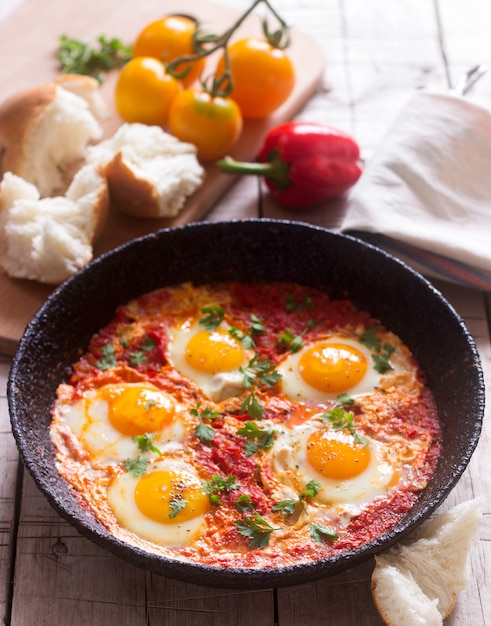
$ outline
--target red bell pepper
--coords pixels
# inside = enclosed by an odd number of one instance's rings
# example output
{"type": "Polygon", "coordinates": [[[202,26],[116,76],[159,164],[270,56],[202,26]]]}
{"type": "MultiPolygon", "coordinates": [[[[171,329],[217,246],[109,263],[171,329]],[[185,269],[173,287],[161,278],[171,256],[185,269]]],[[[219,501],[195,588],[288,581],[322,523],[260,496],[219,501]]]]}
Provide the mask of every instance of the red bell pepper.
{"type": "Polygon", "coordinates": [[[326,200],[339,196],[355,184],[361,174],[359,146],[352,137],[337,129],[320,124],[292,121],[277,126],[267,133],[256,163],[242,163],[228,157],[217,162],[219,169],[224,172],[232,174],[250,174],[263,176],[272,194],[280,204],[288,208],[306,208],[326,200]]]}

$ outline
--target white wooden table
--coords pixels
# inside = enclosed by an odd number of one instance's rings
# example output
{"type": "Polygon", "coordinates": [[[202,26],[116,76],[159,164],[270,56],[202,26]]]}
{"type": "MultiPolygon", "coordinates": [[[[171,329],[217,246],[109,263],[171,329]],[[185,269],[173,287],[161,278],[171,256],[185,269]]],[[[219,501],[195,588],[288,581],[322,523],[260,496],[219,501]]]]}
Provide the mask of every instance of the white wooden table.
{"type": "MultiPolygon", "coordinates": [[[[119,626],[181,625],[246,626],[373,626],[382,624],[370,598],[369,583],[373,565],[371,561],[333,578],[292,588],[249,592],[214,589],[182,583],[149,574],[115,558],[83,537],[55,514],[20,465],[10,428],[5,387],[11,359],[5,354],[0,359],[0,612],[5,624],[15,626],[69,626],[85,624],[119,626]]],[[[487,0],[398,0],[275,0],[274,5],[288,21],[317,38],[325,52],[326,66],[322,87],[297,116],[301,119],[331,124],[354,134],[362,147],[363,159],[367,160],[404,102],[414,90],[429,87],[445,88],[476,62],[491,62],[491,3],[487,0]]],[[[486,567],[491,561],[491,504],[488,498],[480,531],[480,540],[470,553],[471,581],[460,595],[454,612],[445,622],[446,626],[491,626],[491,584],[486,567]]],[[[464,318],[477,343],[483,363],[488,390],[491,380],[491,295],[441,282],[437,285],[464,318]]],[[[466,499],[491,493],[491,452],[489,408],[483,434],[468,469],[440,510],[446,509],[466,499]]],[[[211,221],[258,215],[257,182],[252,178],[239,181],[204,218],[211,221]]],[[[265,196],[261,212],[268,218],[296,218],[335,229],[343,209],[342,203],[328,204],[296,215],[280,209],[265,196]]],[[[477,84],[468,96],[491,107],[491,73],[477,84]]],[[[67,0],[36,0],[39,22],[36,37],[41,37],[45,12],[62,8],[67,0]]],[[[9,11],[25,11],[23,0],[0,0],[0,19],[9,19],[9,11]]],[[[95,16],[106,0],[69,0],[95,16]]],[[[0,40],[0,74],[9,71],[9,56],[0,40]]],[[[120,0],[120,11],[137,11],[138,3],[120,0]]],[[[246,0],[223,0],[224,4],[242,9],[250,5],[246,0]]],[[[22,45],[31,34],[18,33],[22,45]]]]}

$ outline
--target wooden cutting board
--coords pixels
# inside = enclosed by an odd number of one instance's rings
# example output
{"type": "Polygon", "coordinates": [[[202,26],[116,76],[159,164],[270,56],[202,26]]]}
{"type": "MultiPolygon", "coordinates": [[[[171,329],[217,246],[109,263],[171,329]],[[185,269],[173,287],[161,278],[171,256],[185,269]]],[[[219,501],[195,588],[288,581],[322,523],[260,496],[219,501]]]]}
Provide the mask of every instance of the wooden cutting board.
{"type": "MultiPolygon", "coordinates": [[[[18,91],[50,80],[59,73],[54,55],[60,34],[94,41],[101,34],[130,42],[147,23],[167,14],[177,13],[195,16],[207,32],[221,33],[232,25],[242,12],[229,7],[203,0],[147,0],[143,3],[135,3],[131,0],[42,0],[24,0],[0,25],[0,38],[3,62],[0,67],[0,100],[18,91]]],[[[314,93],[322,79],[324,64],[323,53],[317,42],[304,33],[292,28],[292,44],[289,50],[296,72],[296,85],[287,102],[270,117],[262,120],[246,121],[241,139],[231,153],[238,160],[251,160],[255,158],[268,129],[293,117],[314,93]]],[[[134,238],[164,227],[180,225],[201,219],[234,181],[235,177],[220,173],[213,163],[205,166],[206,172],[203,184],[187,202],[181,213],[174,218],[148,220],[127,217],[112,209],[107,225],[94,252],[96,256],[134,238]]],[[[26,325],[54,288],[36,282],[9,278],[0,272],[0,353],[13,354],[26,325]]],[[[112,96],[117,73],[112,73],[103,84],[102,91],[113,115],[103,125],[105,138],[111,135],[122,122],[114,111],[112,96]]],[[[248,17],[237,32],[236,37],[261,34],[260,12],[256,11],[248,17]]],[[[212,69],[214,61],[210,57],[208,69],[212,69]]]]}

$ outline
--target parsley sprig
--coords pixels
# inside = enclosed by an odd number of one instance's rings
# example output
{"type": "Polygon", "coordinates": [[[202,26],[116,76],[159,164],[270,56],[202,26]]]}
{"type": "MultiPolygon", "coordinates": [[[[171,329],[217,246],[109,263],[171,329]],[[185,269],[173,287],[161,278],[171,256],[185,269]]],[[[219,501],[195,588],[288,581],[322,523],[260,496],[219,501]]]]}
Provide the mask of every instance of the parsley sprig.
{"type": "Polygon", "coordinates": [[[235,476],[231,475],[224,477],[216,473],[212,475],[212,479],[205,482],[203,490],[205,494],[209,495],[210,503],[218,507],[221,503],[221,500],[219,496],[220,493],[227,493],[239,487],[239,485],[235,476]]]}
{"type": "Polygon", "coordinates": [[[248,458],[260,449],[268,449],[272,447],[274,443],[274,435],[275,431],[271,428],[267,429],[261,429],[253,422],[247,421],[243,427],[237,430],[237,434],[246,438],[246,442],[244,448],[245,453],[248,458]]]}
{"type": "Polygon", "coordinates": [[[138,478],[146,474],[149,462],[150,462],[148,458],[139,455],[135,458],[123,460],[123,467],[136,478],[138,478]]]}
{"type": "Polygon", "coordinates": [[[87,39],[71,38],[63,34],[58,41],[59,46],[54,57],[59,61],[62,74],[79,74],[92,76],[100,82],[104,80],[107,71],[122,67],[131,59],[131,46],[124,43],[117,38],[111,38],[101,35],[97,38],[97,46],[92,46],[87,39]]]}
{"type": "Polygon", "coordinates": [[[293,498],[282,500],[273,506],[273,511],[280,511],[286,515],[290,515],[294,514],[298,506],[300,506],[304,512],[306,510],[304,500],[306,499],[315,497],[318,493],[321,486],[319,482],[312,479],[307,484],[303,490],[299,494],[297,498],[293,498]]]}
{"type": "Polygon", "coordinates": [[[332,541],[336,541],[339,539],[339,535],[334,531],[328,527],[312,523],[310,526],[310,537],[316,542],[321,543],[325,539],[332,541]]]}
{"type": "Polygon", "coordinates": [[[242,520],[238,520],[234,523],[236,527],[242,535],[248,538],[248,545],[252,548],[261,548],[266,547],[269,543],[270,536],[273,531],[280,530],[280,528],[273,527],[255,511],[251,516],[245,516],[242,520]]]}
{"type": "Polygon", "coordinates": [[[354,415],[343,408],[339,406],[335,407],[335,408],[322,413],[320,417],[330,423],[335,430],[341,430],[349,432],[357,442],[363,445],[368,445],[368,439],[356,431],[356,426],[354,422],[354,415]]]}
{"type": "Polygon", "coordinates": [[[374,328],[366,328],[360,336],[360,341],[370,349],[373,351],[372,358],[375,370],[379,373],[382,374],[394,369],[393,368],[389,361],[390,357],[395,352],[395,347],[390,344],[382,344],[381,338],[377,336],[377,330],[374,328]]]}
{"type": "Polygon", "coordinates": [[[258,317],[257,315],[253,314],[251,316],[251,322],[249,326],[249,332],[247,333],[233,326],[229,331],[230,335],[239,340],[242,344],[245,349],[255,349],[255,342],[254,337],[265,333],[266,329],[264,325],[258,317]]]}
{"type": "MultiPolygon", "coordinates": [[[[263,385],[267,387],[272,387],[281,380],[281,374],[276,370],[274,365],[268,358],[260,358],[256,353],[245,367],[239,367],[239,371],[243,375],[245,388],[250,389],[254,387],[263,385]]],[[[243,401],[241,405],[241,409],[254,419],[262,420],[264,413],[264,408],[258,399],[253,388],[243,401]]]]}
{"type": "Polygon", "coordinates": [[[102,357],[97,361],[96,365],[101,371],[105,371],[112,368],[116,366],[117,362],[117,359],[114,346],[110,343],[105,343],[101,349],[102,357]]]}
{"type": "Polygon", "coordinates": [[[204,444],[210,446],[215,436],[215,429],[203,420],[213,420],[221,417],[221,414],[209,407],[207,407],[200,409],[201,405],[198,401],[197,406],[190,410],[190,414],[199,419],[199,423],[195,428],[194,433],[199,440],[204,444]]]}
{"type": "Polygon", "coordinates": [[[286,307],[287,311],[292,312],[300,312],[307,309],[313,309],[314,305],[312,297],[308,296],[302,299],[297,299],[296,295],[290,294],[286,296],[286,307]]]}
{"type": "Polygon", "coordinates": [[[223,308],[218,305],[210,305],[201,309],[201,313],[203,313],[203,317],[199,318],[199,323],[204,326],[205,329],[210,332],[216,330],[224,318],[225,312],[223,308]]]}
{"type": "Polygon", "coordinates": [[[274,364],[267,358],[261,358],[256,353],[245,367],[240,367],[239,370],[244,376],[244,383],[247,388],[250,388],[256,385],[264,385],[268,387],[273,387],[281,379],[281,375],[275,368],[274,364]]]}
{"type": "Polygon", "coordinates": [[[154,441],[156,437],[156,433],[143,433],[145,434],[137,435],[133,436],[132,439],[137,445],[141,453],[151,452],[155,452],[159,457],[163,453],[154,445],[154,441]]]}

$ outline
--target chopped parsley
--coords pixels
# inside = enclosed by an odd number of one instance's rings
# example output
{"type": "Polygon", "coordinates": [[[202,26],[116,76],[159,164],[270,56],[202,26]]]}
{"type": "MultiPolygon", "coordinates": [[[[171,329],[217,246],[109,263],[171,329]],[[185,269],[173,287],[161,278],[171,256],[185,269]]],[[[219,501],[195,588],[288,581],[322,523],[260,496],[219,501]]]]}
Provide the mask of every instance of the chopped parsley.
{"type": "Polygon", "coordinates": [[[136,366],[145,364],[147,361],[147,357],[145,353],[141,350],[138,350],[138,351],[130,353],[129,357],[131,365],[136,367],[136,366]]]}
{"type": "Polygon", "coordinates": [[[308,296],[302,299],[303,300],[299,300],[292,294],[286,295],[286,307],[287,311],[292,312],[299,312],[308,309],[312,309],[314,306],[312,297],[308,296]]]}
{"type": "Polygon", "coordinates": [[[150,460],[144,457],[139,456],[133,459],[126,459],[123,463],[123,467],[136,478],[138,478],[146,474],[148,465],[150,460]]]}
{"type": "Polygon", "coordinates": [[[238,510],[242,512],[246,512],[251,510],[255,508],[255,506],[249,494],[244,493],[235,500],[235,504],[238,510]]]}
{"type": "Polygon", "coordinates": [[[356,431],[356,427],[354,423],[354,415],[350,412],[346,411],[341,407],[337,407],[321,414],[322,418],[330,423],[335,430],[343,430],[349,432],[357,442],[363,445],[368,445],[368,439],[356,431]]]}
{"type": "Polygon", "coordinates": [[[237,431],[237,434],[246,438],[244,450],[247,457],[251,456],[260,449],[268,449],[272,447],[274,443],[274,431],[272,428],[268,429],[261,429],[253,422],[246,422],[244,426],[237,431]]]}
{"type": "Polygon", "coordinates": [[[390,357],[395,352],[395,347],[390,344],[386,344],[382,345],[382,341],[377,335],[377,330],[374,328],[366,328],[360,336],[360,341],[375,353],[372,357],[375,369],[378,373],[383,374],[393,369],[393,368],[389,362],[390,357]]]}
{"type": "Polygon", "coordinates": [[[203,492],[208,495],[212,505],[218,506],[222,503],[218,493],[228,492],[239,487],[236,477],[233,474],[226,477],[223,477],[218,474],[213,474],[212,479],[205,482],[203,492]]]}
{"type": "Polygon", "coordinates": [[[311,538],[316,542],[321,543],[325,539],[332,541],[337,541],[339,538],[338,534],[331,529],[327,527],[313,523],[311,523],[309,533],[311,538]]]}
{"type": "Polygon", "coordinates": [[[191,415],[198,418],[199,422],[194,431],[194,433],[199,440],[204,444],[210,446],[215,435],[215,429],[211,426],[203,422],[203,420],[211,420],[219,418],[221,415],[209,407],[205,407],[204,409],[200,410],[201,403],[197,403],[196,407],[190,410],[191,415]]]}
{"type": "Polygon", "coordinates": [[[174,518],[187,506],[187,501],[179,496],[175,496],[177,497],[172,497],[169,501],[169,505],[170,509],[169,518],[174,518]]]}
{"type": "Polygon", "coordinates": [[[138,445],[139,450],[143,453],[148,452],[155,452],[159,457],[163,453],[154,445],[154,441],[156,436],[154,433],[144,433],[144,434],[132,436],[132,440],[138,445]]]}
{"type": "Polygon", "coordinates": [[[106,344],[101,347],[102,357],[97,361],[96,365],[100,370],[105,371],[112,368],[116,366],[117,360],[114,347],[110,342],[106,344]]]}
{"type": "Polygon", "coordinates": [[[266,333],[266,329],[264,325],[260,320],[256,314],[252,314],[248,334],[233,326],[229,331],[230,335],[240,341],[245,349],[254,349],[255,345],[254,336],[266,333]]]}
{"type": "Polygon", "coordinates": [[[241,410],[245,412],[252,418],[256,420],[262,420],[264,415],[264,407],[258,399],[253,390],[244,399],[241,404],[241,410]]]}
{"type": "Polygon", "coordinates": [[[280,511],[286,515],[292,515],[297,510],[297,506],[300,505],[305,512],[305,508],[304,499],[315,497],[318,493],[321,486],[319,482],[312,479],[307,484],[303,490],[299,494],[298,498],[294,498],[282,500],[273,506],[273,511],[280,511]]]}
{"type": "Polygon", "coordinates": [[[248,545],[252,548],[262,548],[268,546],[271,533],[276,530],[281,530],[278,528],[274,528],[263,518],[255,511],[252,516],[246,516],[241,520],[234,522],[236,527],[242,535],[248,538],[248,545]]]}
{"type": "MultiPolygon", "coordinates": [[[[244,386],[249,389],[257,385],[263,385],[271,387],[281,380],[281,374],[276,370],[274,365],[270,360],[265,358],[259,359],[259,355],[256,354],[245,367],[239,367],[239,372],[244,376],[244,386]]],[[[249,416],[255,419],[261,420],[264,414],[264,410],[253,389],[243,401],[241,405],[241,409],[247,412],[249,416]]]]}
{"type": "Polygon", "coordinates": [[[244,383],[247,388],[251,388],[255,385],[264,385],[268,387],[272,387],[281,380],[281,375],[275,368],[274,364],[269,359],[265,358],[259,359],[259,355],[257,353],[249,362],[246,367],[240,367],[239,370],[244,376],[244,383]]]}
{"type": "Polygon", "coordinates": [[[101,35],[97,38],[97,47],[93,47],[87,39],[71,38],[61,34],[58,41],[58,49],[55,54],[55,58],[59,61],[62,73],[67,74],[79,74],[92,76],[102,83],[108,70],[123,67],[131,58],[131,46],[116,38],[111,38],[101,35]]]}
{"type": "Polygon", "coordinates": [[[396,349],[391,345],[387,344],[383,346],[383,350],[381,354],[372,354],[372,358],[374,363],[374,367],[378,373],[383,374],[388,371],[393,370],[393,368],[389,361],[390,357],[396,349]]]}
{"type": "Polygon", "coordinates": [[[294,353],[299,351],[303,346],[303,340],[302,335],[297,335],[295,336],[290,328],[287,328],[285,331],[278,333],[278,337],[280,346],[294,353]]]}
{"type": "Polygon", "coordinates": [[[201,313],[205,314],[199,319],[199,323],[203,325],[206,330],[210,332],[214,331],[220,324],[223,321],[225,312],[224,312],[223,308],[218,305],[212,305],[207,307],[201,308],[201,313]]]}

